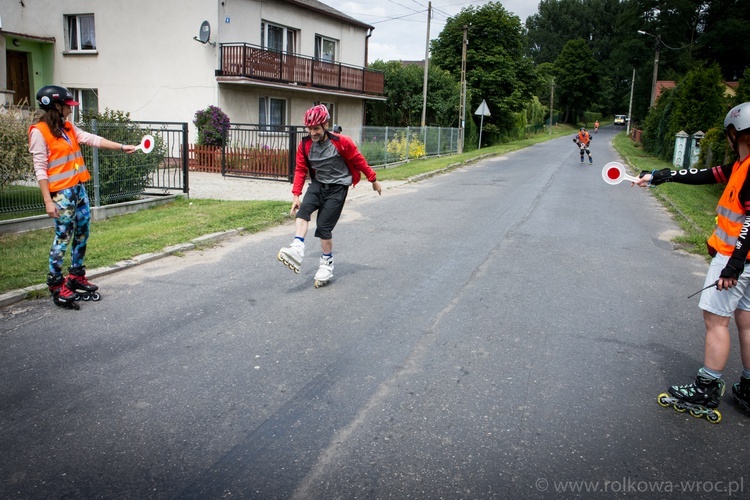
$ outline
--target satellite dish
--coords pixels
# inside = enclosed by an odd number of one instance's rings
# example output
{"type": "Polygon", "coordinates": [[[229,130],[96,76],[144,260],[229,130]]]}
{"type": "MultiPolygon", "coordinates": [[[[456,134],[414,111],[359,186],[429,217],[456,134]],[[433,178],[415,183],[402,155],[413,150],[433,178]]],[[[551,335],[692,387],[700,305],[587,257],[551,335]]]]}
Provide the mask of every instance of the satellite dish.
{"type": "Polygon", "coordinates": [[[199,33],[198,37],[192,37],[196,40],[204,44],[216,45],[210,42],[210,33],[211,31],[209,22],[206,19],[201,25],[199,29],[199,33]]]}

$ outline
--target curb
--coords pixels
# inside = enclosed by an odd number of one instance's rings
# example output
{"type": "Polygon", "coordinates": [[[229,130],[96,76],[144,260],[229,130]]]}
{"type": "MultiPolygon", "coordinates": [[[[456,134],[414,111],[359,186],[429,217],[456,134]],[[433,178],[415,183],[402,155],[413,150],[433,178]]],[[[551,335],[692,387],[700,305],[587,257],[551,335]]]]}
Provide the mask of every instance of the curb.
{"type": "MultiPolygon", "coordinates": [[[[204,235],[196,238],[187,243],[166,247],[162,251],[144,254],[136,256],[131,259],[121,261],[111,266],[87,270],[87,277],[94,278],[117,272],[178,253],[194,250],[198,247],[212,244],[236,235],[246,230],[245,227],[231,230],[204,235]]],[[[36,295],[47,290],[47,284],[40,284],[15,290],[0,294],[0,308],[22,301],[31,296],[36,295]]],[[[451,164],[441,169],[413,176],[403,181],[393,181],[394,185],[417,182],[455,169],[493,155],[489,154],[451,164]]]]}
{"type": "MultiPolygon", "coordinates": [[[[221,232],[213,233],[194,238],[191,242],[165,247],[162,251],[144,254],[136,256],[131,259],[121,261],[111,266],[98,268],[87,271],[87,277],[94,278],[107,275],[182,252],[193,250],[199,247],[215,243],[239,234],[245,231],[245,227],[221,232]]],[[[31,296],[47,290],[47,284],[40,284],[0,294],[0,308],[22,301],[31,296]]]]}

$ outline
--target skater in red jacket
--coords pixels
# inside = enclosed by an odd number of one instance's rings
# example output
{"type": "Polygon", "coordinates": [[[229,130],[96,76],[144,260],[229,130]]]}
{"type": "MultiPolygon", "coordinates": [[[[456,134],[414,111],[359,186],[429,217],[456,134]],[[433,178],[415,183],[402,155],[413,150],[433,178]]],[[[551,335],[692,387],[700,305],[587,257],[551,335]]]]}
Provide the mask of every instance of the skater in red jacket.
{"type": "Polygon", "coordinates": [[[315,236],[320,238],[322,252],[319,269],[315,276],[315,287],[326,284],[333,277],[333,245],[332,232],[342,212],[349,188],[357,185],[363,173],[374,189],[381,195],[381,186],[374,171],[359,151],[352,139],[344,135],[332,133],[328,130],[330,118],[327,108],[323,105],[316,105],[307,111],[304,118],[304,123],[309,134],[301,140],[297,150],[296,167],[292,191],[293,197],[291,213],[295,218],[295,238],[289,247],[282,248],[277,255],[278,260],[298,274],[304,254],[304,243],[312,213],[317,211],[315,236]],[[299,200],[308,174],[311,180],[303,199],[299,200]]]}

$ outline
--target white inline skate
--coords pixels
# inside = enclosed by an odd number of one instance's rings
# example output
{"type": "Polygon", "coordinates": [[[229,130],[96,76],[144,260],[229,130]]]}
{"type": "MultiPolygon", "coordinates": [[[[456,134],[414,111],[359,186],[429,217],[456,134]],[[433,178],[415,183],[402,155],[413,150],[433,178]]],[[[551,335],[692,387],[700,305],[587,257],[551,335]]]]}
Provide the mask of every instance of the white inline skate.
{"type": "Polygon", "coordinates": [[[320,265],[318,270],[315,275],[314,280],[315,289],[324,286],[329,283],[333,276],[334,262],[332,257],[328,258],[322,257],[320,259],[320,265]]]}
{"type": "Polygon", "coordinates": [[[300,273],[300,268],[304,255],[304,243],[298,239],[296,239],[287,247],[281,248],[276,258],[290,269],[296,273],[300,273]]]}

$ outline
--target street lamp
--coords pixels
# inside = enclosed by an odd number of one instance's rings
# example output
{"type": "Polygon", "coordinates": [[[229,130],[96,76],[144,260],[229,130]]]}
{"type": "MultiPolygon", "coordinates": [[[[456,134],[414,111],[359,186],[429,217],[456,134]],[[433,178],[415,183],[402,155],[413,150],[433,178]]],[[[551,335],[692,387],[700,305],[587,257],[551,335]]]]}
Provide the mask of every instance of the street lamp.
{"type": "Polygon", "coordinates": [[[656,89],[658,72],[659,58],[661,42],[660,35],[653,35],[649,33],[642,30],[638,30],[638,34],[647,35],[653,37],[656,41],[654,65],[653,71],[652,84],[651,96],[650,103],[650,107],[653,107],[655,103],[656,93],[656,89]]]}

